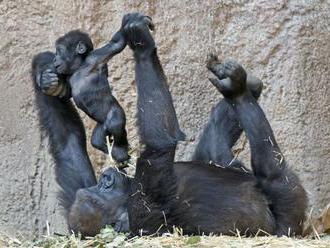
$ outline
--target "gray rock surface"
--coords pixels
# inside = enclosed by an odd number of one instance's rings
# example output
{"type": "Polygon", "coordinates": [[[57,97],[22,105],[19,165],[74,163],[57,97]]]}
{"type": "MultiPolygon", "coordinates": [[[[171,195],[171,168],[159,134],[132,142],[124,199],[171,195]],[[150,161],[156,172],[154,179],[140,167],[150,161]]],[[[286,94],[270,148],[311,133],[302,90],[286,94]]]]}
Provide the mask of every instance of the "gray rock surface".
{"type": "MultiPolygon", "coordinates": [[[[31,58],[35,53],[52,48],[57,37],[72,29],[79,28],[90,33],[96,46],[104,44],[120,25],[123,14],[132,11],[141,11],[153,17],[156,28],[154,35],[159,48],[159,53],[172,92],[181,126],[188,136],[188,140],[180,145],[177,159],[188,159],[198,139],[199,134],[207,120],[210,108],[220,97],[207,80],[208,73],[204,65],[207,52],[216,52],[222,58],[235,58],[264,81],[265,87],[260,102],[273,128],[278,141],[289,163],[298,174],[309,193],[311,207],[318,209],[330,201],[330,177],[329,172],[330,150],[330,89],[328,85],[330,77],[330,2],[318,0],[291,1],[241,0],[162,0],[62,1],[58,0],[16,1],[0,0],[0,72],[1,93],[0,98],[0,232],[21,233],[25,235],[42,234],[46,232],[46,223],[50,223],[50,232],[66,232],[56,198],[57,185],[54,181],[52,160],[47,151],[47,141],[39,131],[31,81],[29,75],[31,58]]],[[[119,100],[125,108],[130,121],[129,134],[135,145],[137,140],[134,122],[136,93],[134,83],[133,63],[131,52],[127,49],[109,64],[110,77],[119,100]]],[[[103,155],[90,148],[92,158],[96,167],[100,168],[105,160],[103,155]]],[[[90,132],[95,123],[84,118],[90,132]]],[[[242,158],[247,160],[249,152],[244,152],[242,158]]]]}

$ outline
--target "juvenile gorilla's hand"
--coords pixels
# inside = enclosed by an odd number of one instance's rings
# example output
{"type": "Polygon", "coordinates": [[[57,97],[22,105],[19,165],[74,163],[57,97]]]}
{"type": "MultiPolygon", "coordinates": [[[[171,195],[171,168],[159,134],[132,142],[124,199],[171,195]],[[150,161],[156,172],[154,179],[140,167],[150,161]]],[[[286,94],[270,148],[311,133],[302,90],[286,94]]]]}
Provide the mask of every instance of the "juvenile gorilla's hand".
{"type": "Polygon", "coordinates": [[[39,80],[37,80],[38,85],[43,93],[47,95],[53,96],[57,96],[61,93],[63,86],[64,85],[59,82],[59,79],[57,75],[53,70],[49,69],[47,69],[41,73],[39,80]]]}
{"type": "Polygon", "coordinates": [[[122,25],[122,29],[124,33],[127,42],[131,49],[137,52],[147,50],[151,50],[155,48],[155,43],[150,31],[154,29],[154,26],[150,17],[143,15],[139,13],[132,13],[130,14],[126,14],[123,18],[122,25]]]}

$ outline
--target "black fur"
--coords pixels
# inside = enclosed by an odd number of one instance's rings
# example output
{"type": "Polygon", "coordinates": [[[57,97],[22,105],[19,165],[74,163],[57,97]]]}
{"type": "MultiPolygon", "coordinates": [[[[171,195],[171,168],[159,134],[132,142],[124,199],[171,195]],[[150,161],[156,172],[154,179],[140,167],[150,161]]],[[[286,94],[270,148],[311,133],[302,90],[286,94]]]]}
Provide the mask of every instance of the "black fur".
{"type": "MultiPolygon", "coordinates": [[[[214,67],[216,75],[220,74],[219,80],[227,80],[219,88],[226,98],[227,106],[231,107],[230,112],[235,114],[237,118],[225,111],[214,112],[223,123],[216,123],[216,129],[224,136],[220,138],[221,146],[218,142],[213,143],[209,133],[210,149],[219,150],[215,157],[221,162],[227,157],[232,158],[231,148],[239,136],[238,121],[247,135],[251,145],[253,174],[232,168],[213,168],[203,163],[189,163],[189,170],[184,170],[179,163],[174,163],[174,154],[176,143],[181,137],[179,128],[165,78],[163,74],[149,30],[142,16],[138,14],[132,14],[127,18],[131,19],[124,29],[127,40],[134,52],[136,64],[136,82],[138,90],[138,122],[142,141],[146,146],[145,150],[137,164],[137,173],[132,185],[133,190],[144,189],[143,193],[139,192],[131,199],[129,209],[131,229],[136,235],[142,229],[149,234],[169,228],[174,225],[182,228],[184,232],[189,234],[204,233],[219,233],[230,234],[236,228],[242,232],[256,234],[259,229],[280,235],[301,234],[306,207],[306,195],[297,177],[286,167],[278,166],[274,152],[280,153],[270,127],[262,111],[246,85],[247,74],[240,65],[233,61],[223,65],[220,62],[208,65],[214,67]],[[266,138],[271,138],[273,147],[264,144],[266,138]],[[249,96],[246,101],[241,98],[242,93],[249,96]],[[302,208],[296,209],[293,204],[298,204],[302,208]],[[219,67],[223,72],[217,74],[219,67]],[[151,99],[152,105],[147,103],[151,99]],[[221,149],[226,145],[228,149],[221,149]],[[144,204],[149,204],[147,209],[144,204]]],[[[202,161],[210,161],[212,157],[203,156],[202,161]]]]}
{"type": "MultiPolygon", "coordinates": [[[[240,126],[239,121],[234,110],[232,108],[225,100],[221,100],[218,104],[215,105],[211,111],[210,118],[201,136],[198,144],[192,157],[192,160],[197,160],[207,162],[213,162],[225,167],[230,167],[243,168],[243,170],[247,170],[240,161],[236,160],[232,154],[231,149],[240,137],[243,130],[240,126]]],[[[248,74],[247,79],[247,87],[255,98],[258,99],[261,93],[263,84],[260,79],[248,74]]],[[[216,73],[220,63],[218,59],[215,55],[210,54],[207,63],[207,68],[216,73]]]]}
{"type": "MultiPolygon", "coordinates": [[[[135,68],[138,93],[138,111],[137,116],[141,140],[144,148],[137,162],[135,178],[129,180],[120,172],[113,170],[104,174],[97,186],[77,190],[75,202],[70,206],[68,218],[70,228],[85,235],[94,235],[107,224],[112,224],[118,231],[127,231],[129,222],[129,229],[134,235],[159,233],[172,231],[173,226],[182,228],[185,234],[220,233],[230,235],[239,231],[243,234],[262,234],[267,233],[281,235],[301,234],[306,208],[306,194],[297,177],[289,169],[276,142],[270,126],[255,98],[250,94],[255,91],[246,86],[246,73],[242,67],[235,62],[225,63],[215,62],[210,69],[219,78],[210,80],[225,97],[225,101],[221,101],[214,110],[208,125],[212,131],[205,129],[203,141],[197,147],[198,161],[182,162],[174,162],[175,149],[178,141],[184,138],[179,126],[168,87],[149,28],[152,24],[150,18],[137,13],[124,16],[122,31],[127,42],[133,50],[136,64],[135,68]],[[232,157],[231,149],[241,132],[238,122],[247,135],[251,148],[252,172],[232,166],[228,162],[232,157]],[[206,161],[226,162],[227,168],[206,161]],[[207,139],[211,142],[204,146],[207,139]]],[[[49,131],[51,142],[60,150],[52,155],[58,156],[57,167],[68,160],[75,161],[75,153],[63,153],[63,148],[70,138],[63,139],[58,128],[66,125],[69,138],[71,132],[83,134],[80,121],[76,120],[75,110],[70,107],[65,110],[65,115],[60,115],[63,111],[57,107],[58,101],[53,102],[37,95],[38,105],[48,106],[49,109],[41,108],[46,114],[50,111],[52,115],[43,117],[43,124],[49,131]],[[65,158],[57,154],[66,154],[65,158]],[[51,120],[51,125],[46,123],[51,120]]],[[[86,145],[79,142],[72,146],[74,150],[80,151],[86,145]]],[[[58,181],[70,180],[63,176],[58,181]]],[[[71,175],[74,179],[78,175],[71,175]]]]}
{"type": "Polygon", "coordinates": [[[82,110],[90,117],[96,121],[97,125],[93,132],[91,144],[96,148],[108,154],[109,153],[106,141],[106,136],[113,136],[114,142],[111,154],[116,161],[122,162],[128,159],[128,147],[127,134],[125,129],[126,121],[125,113],[114,96],[112,94],[110,86],[107,78],[108,74],[106,62],[113,56],[124,48],[126,44],[121,37],[119,31],[107,45],[99,49],[92,51],[93,47],[92,43],[88,35],[77,30],[70,32],[59,38],[56,42],[57,53],[54,63],[58,73],[70,75],[69,81],[71,88],[72,96],[77,106],[82,110]],[[86,48],[81,55],[78,51],[79,48],[86,48]]]}
{"type": "Polygon", "coordinates": [[[57,46],[63,44],[71,51],[75,51],[76,47],[79,42],[83,42],[86,46],[87,49],[85,54],[82,55],[86,57],[94,48],[93,44],[88,34],[83,32],[79,30],[72,30],[56,40],[55,45],[57,46]]]}
{"type": "Polygon", "coordinates": [[[54,54],[50,52],[45,52],[37,55],[33,58],[32,65],[32,78],[34,83],[36,102],[38,110],[40,125],[46,133],[49,138],[50,142],[49,150],[55,160],[56,168],[55,166],[56,179],[62,189],[60,196],[61,202],[67,214],[75,199],[75,195],[78,189],[92,186],[96,184],[96,180],[86,149],[86,139],[84,126],[73,104],[68,100],[46,95],[42,93],[40,88],[37,83],[36,79],[42,72],[50,67],[54,58],[54,54]]]}

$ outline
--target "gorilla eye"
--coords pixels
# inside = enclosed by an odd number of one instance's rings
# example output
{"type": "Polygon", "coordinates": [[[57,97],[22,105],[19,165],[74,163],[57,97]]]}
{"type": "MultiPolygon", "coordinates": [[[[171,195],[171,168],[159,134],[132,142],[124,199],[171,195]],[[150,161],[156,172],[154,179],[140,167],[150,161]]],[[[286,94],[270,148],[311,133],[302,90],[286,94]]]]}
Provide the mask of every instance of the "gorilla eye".
{"type": "Polygon", "coordinates": [[[63,47],[59,46],[61,47],[57,47],[56,50],[56,54],[61,55],[65,53],[65,49],[64,51],[63,47]]]}

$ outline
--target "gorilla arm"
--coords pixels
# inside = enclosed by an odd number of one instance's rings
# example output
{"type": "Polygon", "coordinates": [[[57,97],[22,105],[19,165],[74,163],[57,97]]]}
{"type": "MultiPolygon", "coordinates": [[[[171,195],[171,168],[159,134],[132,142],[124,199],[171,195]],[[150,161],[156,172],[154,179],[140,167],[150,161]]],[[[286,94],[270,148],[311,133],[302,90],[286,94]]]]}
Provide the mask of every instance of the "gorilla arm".
{"type": "Polygon", "coordinates": [[[109,43],[104,46],[100,48],[96,49],[90,53],[86,59],[85,65],[86,73],[89,73],[94,70],[105,64],[114,56],[122,51],[126,46],[126,42],[123,35],[121,30],[119,30],[112,38],[109,43]]]}
{"type": "Polygon", "coordinates": [[[38,82],[36,79],[41,77],[41,74],[48,68],[55,55],[49,52],[45,52],[37,55],[33,58],[32,67],[32,77],[34,85],[35,97],[41,127],[43,128],[50,141],[50,152],[55,160],[56,168],[55,166],[56,179],[62,189],[60,194],[61,204],[68,212],[75,198],[76,193],[78,189],[92,186],[96,184],[94,172],[86,150],[86,143],[85,130],[82,122],[73,104],[66,98],[62,98],[46,95],[42,91],[47,85],[42,80],[38,82]]]}

